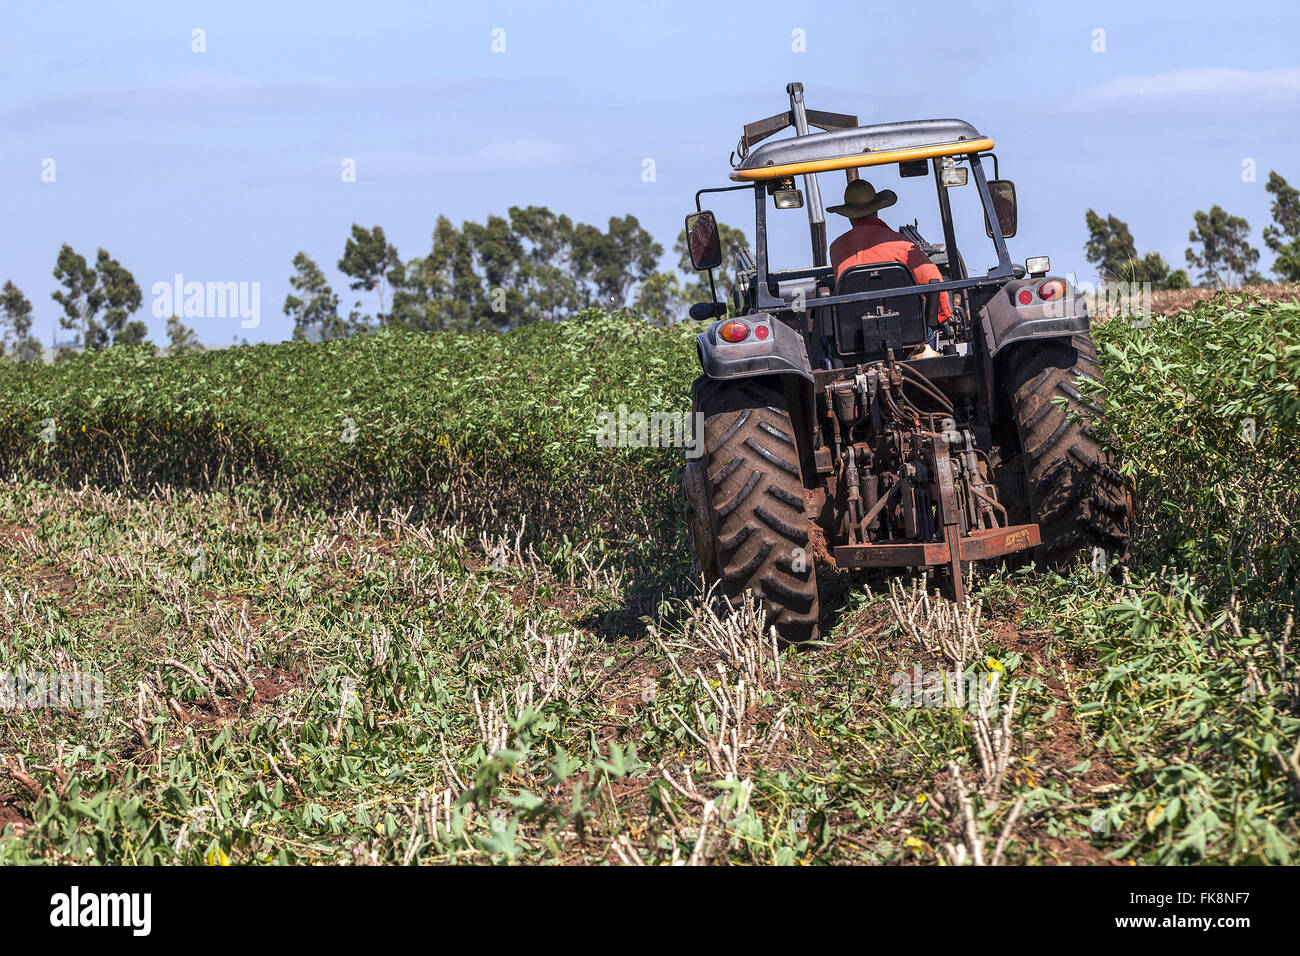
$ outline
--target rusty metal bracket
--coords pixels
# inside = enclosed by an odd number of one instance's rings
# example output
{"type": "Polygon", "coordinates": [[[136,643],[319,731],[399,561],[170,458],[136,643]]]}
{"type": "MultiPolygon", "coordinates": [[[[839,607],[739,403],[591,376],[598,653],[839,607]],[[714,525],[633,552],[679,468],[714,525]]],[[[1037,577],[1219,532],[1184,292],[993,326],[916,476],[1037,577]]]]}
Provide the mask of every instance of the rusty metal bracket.
{"type": "MultiPolygon", "coordinates": [[[[923,567],[950,564],[954,557],[947,540],[932,542],[891,542],[857,545],[842,545],[834,548],[835,566],[843,568],[868,568],[923,567]]],[[[1035,548],[1042,542],[1038,524],[1023,524],[976,531],[968,535],[957,537],[959,561],[980,561],[1035,548]]]]}
{"type": "MultiPolygon", "coordinates": [[[[943,526],[943,535],[945,543],[960,541],[960,517],[951,461],[946,440],[932,441],[927,445],[934,464],[939,490],[939,508],[943,526]]],[[[964,603],[964,585],[960,544],[955,548],[948,547],[949,555],[948,565],[954,600],[960,605],[964,603]]]]}

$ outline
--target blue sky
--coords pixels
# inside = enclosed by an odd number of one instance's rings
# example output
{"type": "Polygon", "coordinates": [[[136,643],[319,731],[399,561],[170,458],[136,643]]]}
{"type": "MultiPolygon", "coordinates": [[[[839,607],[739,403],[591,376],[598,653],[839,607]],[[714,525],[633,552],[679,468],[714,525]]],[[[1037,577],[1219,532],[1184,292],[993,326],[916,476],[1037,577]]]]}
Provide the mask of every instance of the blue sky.
{"type": "MultiPolygon", "coordinates": [[[[142,312],[155,341],[165,342],[164,321],[151,315],[152,285],[182,272],[187,280],[261,283],[261,325],[241,330],[238,318],[193,320],[202,341],[283,340],[292,330],[281,310],[295,252],[304,250],[326,269],[347,306],[355,298],[334,268],[351,224],[382,225],[405,259],[426,252],[436,215],[478,220],[516,204],[540,204],[594,224],[632,212],[669,248],[697,187],[726,184],[728,156],[744,123],[785,109],[785,83],[802,80],[811,107],[858,114],[862,122],[957,116],[995,138],[1003,175],[1016,180],[1022,217],[1012,256],[1050,254],[1056,271],[1089,275],[1082,254],[1085,208],[1115,213],[1131,225],[1140,251],[1157,251],[1181,268],[1193,211],[1217,203],[1250,221],[1266,268],[1273,260],[1258,238],[1269,217],[1264,185],[1270,167],[1300,185],[1295,131],[1300,120],[1300,5],[1285,2],[1024,4],[747,3],[739,4],[578,2],[549,4],[372,2],[32,3],[7,0],[0,10],[0,279],[15,280],[37,307],[36,333],[48,342],[56,319],[52,265],[63,241],[89,257],[102,245],[134,273],[146,296],[142,312]],[[341,181],[343,159],[356,159],[356,182],[341,181]],[[191,50],[195,28],[204,30],[206,53],[191,50]],[[56,181],[42,182],[42,162],[53,158],[56,181]],[[505,52],[493,52],[493,30],[504,30],[505,52]],[[642,180],[643,160],[654,159],[654,182],[642,180]],[[1254,160],[1257,180],[1242,182],[1246,160],[1254,160]],[[1094,53],[1096,30],[1104,30],[1105,51],[1094,53]]],[[[778,253],[792,259],[807,256],[793,221],[778,253]]],[[[905,195],[888,222],[932,215],[905,195]]],[[[719,200],[719,215],[743,227],[743,215],[719,200]]],[[[843,179],[822,178],[829,198],[843,179]]]]}

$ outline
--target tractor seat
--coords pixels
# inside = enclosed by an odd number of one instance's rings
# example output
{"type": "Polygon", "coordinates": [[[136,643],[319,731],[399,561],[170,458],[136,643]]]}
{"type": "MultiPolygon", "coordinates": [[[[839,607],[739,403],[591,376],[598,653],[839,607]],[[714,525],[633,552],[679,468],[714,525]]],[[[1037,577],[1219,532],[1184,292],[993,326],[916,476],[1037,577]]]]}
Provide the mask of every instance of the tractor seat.
{"type": "MultiPolygon", "coordinates": [[[[875,300],[842,304],[834,307],[834,333],[837,350],[841,356],[870,355],[883,355],[889,347],[896,351],[924,344],[927,339],[927,296],[915,292],[875,300]]],[[[905,264],[891,261],[854,266],[844,272],[835,284],[833,295],[837,296],[891,289],[918,289],[914,275],[905,264]]],[[[937,295],[931,294],[929,298],[937,305],[937,295]]]]}

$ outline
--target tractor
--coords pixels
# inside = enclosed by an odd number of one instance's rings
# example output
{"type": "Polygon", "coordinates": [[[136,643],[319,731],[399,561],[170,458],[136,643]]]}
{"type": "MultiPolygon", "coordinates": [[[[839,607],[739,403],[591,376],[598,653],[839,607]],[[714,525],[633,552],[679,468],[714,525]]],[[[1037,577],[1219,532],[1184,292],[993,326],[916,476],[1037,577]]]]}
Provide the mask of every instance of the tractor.
{"type": "MultiPolygon", "coordinates": [[[[730,186],[700,189],[684,226],[692,266],[707,274],[712,301],[692,305],[691,318],[711,324],[697,338],[701,374],[691,387],[694,421],[702,424],[701,449],[685,468],[686,521],[698,571],[733,605],[757,597],[781,641],[796,645],[816,640],[820,629],[818,567],[919,575],[962,603],[970,563],[988,559],[1029,560],[1064,571],[1087,555],[1099,567],[1115,568],[1128,558],[1133,506],[1130,486],[1094,429],[1101,411],[1081,381],[1101,378],[1084,297],[1040,256],[1013,263],[1006,243],[1018,232],[1014,183],[1000,178],[993,140],[963,120],[947,119],[860,125],[855,116],[806,109],[801,84],[791,83],[788,111],[746,125],[731,161],[730,186]],[[893,261],[832,265],[818,177],[842,172],[846,186],[866,171],[876,180],[897,173],[900,182],[932,176],[942,242],[927,242],[914,222],[899,230],[938,268],[939,276],[921,284],[906,263],[893,261]],[[704,195],[748,191],[753,198],[753,248],[729,243],[735,269],[729,304],[718,300],[716,274],[725,259],[717,215],[700,204],[704,195]],[[768,234],[777,217],[807,209],[812,264],[776,268],[784,253],[768,234]],[[956,240],[957,225],[976,230],[982,225],[997,261],[985,271],[970,272],[956,240]],[[958,200],[970,207],[969,224],[953,222],[958,200]],[[961,190],[976,192],[984,222],[961,190]],[[940,322],[940,294],[949,298],[940,322]]],[[[907,183],[913,190],[929,196],[925,183],[907,183]]]]}

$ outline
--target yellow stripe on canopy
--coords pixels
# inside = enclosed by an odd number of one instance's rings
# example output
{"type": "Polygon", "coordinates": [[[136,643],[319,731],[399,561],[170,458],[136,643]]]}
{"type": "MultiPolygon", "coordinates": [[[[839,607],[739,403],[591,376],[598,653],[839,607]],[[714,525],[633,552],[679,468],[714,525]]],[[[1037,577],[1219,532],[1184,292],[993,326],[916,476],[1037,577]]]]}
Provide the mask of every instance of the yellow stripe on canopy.
{"type": "Polygon", "coordinates": [[[729,177],[736,181],[761,181],[836,170],[880,165],[945,156],[962,155],[993,150],[994,142],[987,138],[950,143],[861,153],[827,159],[733,170],[729,177]]]}

